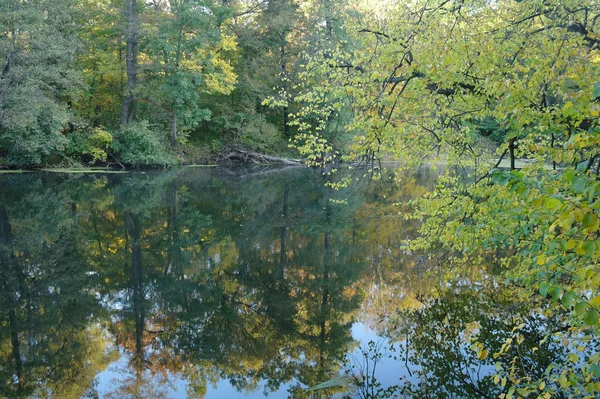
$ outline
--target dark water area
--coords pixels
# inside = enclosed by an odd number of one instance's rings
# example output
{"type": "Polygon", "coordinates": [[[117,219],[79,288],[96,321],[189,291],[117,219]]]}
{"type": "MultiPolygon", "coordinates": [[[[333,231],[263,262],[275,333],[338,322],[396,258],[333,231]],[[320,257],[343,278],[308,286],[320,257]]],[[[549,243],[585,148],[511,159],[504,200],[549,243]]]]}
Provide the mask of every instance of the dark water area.
{"type": "MultiPolygon", "coordinates": [[[[445,370],[431,370],[427,362],[428,352],[451,370],[453,359],[466,353],[466,343],[458,342],[447,351],[437,348],[439,323],[447,322],[449,311],[435,308],[439,303],[455,303],[462,315],[455,336],[479,329],[489,303],[478,297],[480,290],[458,295],[456,287],[450,289],[439,270],[432,272],[426,255],[407,252],[402,240],[416,236],[418,224],[404,217],[406,201],[433,188],[438,173],[427,168],[413,173],[386,171],[378,181],[358,183],[338,191],[326,187],[327,178],[316,169],[238,170],[212,168],[187,168],[162,172],[117,174],[75,174],[35,173],[0,176],[0,397],[103,398],[268,398],[354,396],[373,397],[364,386],[342,387],[308,393],[303,389],[335,377],[372,372],[373,352],[384,352],[369,383],[382,389],[397,384],[417,384],[423,375],[434,378],[436,374],[463,397],[476,397],[487,385],[480,381],[493,366],[481,361],[466,365],[463,382],[445,370]],[[411,322],[409,318],[391,320],[381,316],[422,308],[428,302],[430,312],[411,322]],[[403,329],[408,325],[421,339],[408,344],[403,329]]],[[[457,285],[480,287],[493,280],[489,271],[476,268],[461,275],[457,285]]]]}

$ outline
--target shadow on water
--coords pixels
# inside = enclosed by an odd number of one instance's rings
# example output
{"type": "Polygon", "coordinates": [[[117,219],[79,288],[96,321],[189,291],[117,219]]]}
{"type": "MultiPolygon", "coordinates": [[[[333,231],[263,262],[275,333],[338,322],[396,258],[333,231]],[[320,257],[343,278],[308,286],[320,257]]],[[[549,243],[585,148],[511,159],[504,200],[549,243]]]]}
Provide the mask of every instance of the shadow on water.
{"type": "MultiPolygon", "coordinates": [[[[491,321],[504,316],[482,296],[494,270],[480,267],[461,274],[473,289],[449,296],[448,272],[426,255],[407,252],[402,241],[415,235],[418,225],[402,216],[411,209],[402,203],[431,189],[438,173],[428,169],[413,173],[386,171],[380,181],[336,191],[324,186],[326,179],[318,169],[264,169],[244,170],[192,168],[155,173],[136,173],[120,175],[61,175],[46,173],[0,176],[0,259],[2,263],[0,286],[0,397],[110,398],[199,397],[306,397],[305,388],[339,375],[360,375],[362,365],[350,359],[371,360],[367,343],[388,335],[387,345],[393,345],[382,372],[348,386],[310,393],[314,397],[352,390],[357,397],[383,397],[385,388],[398,385],[415,397],[438,397],[416,377],[436,375],[453,386],[469,387],[469,381],[486,381],[469,371],[449,378],[443,376],[461,368],[448,361],[446,369],[435,370],[440,356],[454,359],[468,353],[457,338],[466,327],[492,330],[502,340],[502,328],[491,321]],[[453,314],[451,301],[463,301],[479,308],[453,314]],[[439,344],[438,331],[455,335],[442,340],[457,343],[451,348],[439,344]],[[450,323],[453,327],[432,332],[440,323],[450,323]]],[[[476,397],[490,387],[477,385],[459,392],[464,397],[476,397]]]]}

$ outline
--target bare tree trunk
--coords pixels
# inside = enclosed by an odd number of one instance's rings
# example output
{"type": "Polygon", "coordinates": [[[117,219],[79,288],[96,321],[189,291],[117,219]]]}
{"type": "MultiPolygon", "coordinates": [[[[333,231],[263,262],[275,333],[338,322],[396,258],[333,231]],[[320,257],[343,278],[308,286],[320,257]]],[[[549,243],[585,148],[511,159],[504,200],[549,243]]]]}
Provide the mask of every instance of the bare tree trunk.
{"type": "MultiPolygon", "coordinates": [[[[554,149],[555,141],[555,137],[554,133],[552,133],[551,138],[551,148],[554,149]]],[[[553,159],[552,164],[553,166],[553,170],[556,170],[556,163],[553,159]]]]}
{"type": "Polygon", "coordinates": [[[515,140],[514,138],[509,141],[510,165],[510,169],[512,170],[514,170],[516,169],[515,164],[515,151],[516,143],[515,145],[515,140]]]}
{"type": "Polygon", "coordinates": [[[137,11],[137,4],[136,0],[125,0],[126,32],[126,45],[127,49],[126,56],[127,81],[126,90],[122,104],[120,125],[124,126],[132,121],[135,115],[136,103],[135,91],[137,83],[137,60],[139,40],[139,21],[137,11]]]}
{"type": "MultiPolygon", "coordinates": [[[[285,39],[281,46],[281,67],[282,85],[284,90],[287,94],[287,80],[285,50],[285,39]]],[[[283,108],[283,125],[284,137],[289,138],[290,134],[289,121],[289,108],[286,101],[286,105],[283,108]]]]}

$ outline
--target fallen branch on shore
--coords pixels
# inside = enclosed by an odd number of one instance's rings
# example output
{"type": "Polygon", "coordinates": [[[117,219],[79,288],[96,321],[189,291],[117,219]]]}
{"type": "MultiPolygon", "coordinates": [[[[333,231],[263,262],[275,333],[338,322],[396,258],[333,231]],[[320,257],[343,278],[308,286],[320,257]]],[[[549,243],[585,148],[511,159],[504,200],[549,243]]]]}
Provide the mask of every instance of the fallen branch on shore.
{"type": "Polygon", "coordinates": [[[304,165],[303,161],[299,159],[286,158],[268,155],[246,150],[244,149],[237,148],[235,149],[231,149],[222,153],[217,159],[217,163],[257,164],[255,165],[265,164],[274,164],[272,163],[288,165],[304,165]]]}

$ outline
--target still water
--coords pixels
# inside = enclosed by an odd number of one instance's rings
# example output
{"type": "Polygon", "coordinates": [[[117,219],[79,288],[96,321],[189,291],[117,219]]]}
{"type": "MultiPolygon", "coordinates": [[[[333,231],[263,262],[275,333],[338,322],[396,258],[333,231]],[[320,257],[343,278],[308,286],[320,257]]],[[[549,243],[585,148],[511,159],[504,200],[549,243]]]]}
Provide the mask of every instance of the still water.
{"type": "MultiPolygon", "coordinates": [[[[0,175],[0,397],[105,398],[247,398],[328,397],[345,394],[364,398],[385,396],[384,388],[397,385],[418,397],[424,380],[450,395],[432,397],[481,397],[482,390],[493,395],[493,384],[487,384],[491,364],[469,357],[464,332],[480,330],[484,320],[498,320],[498,304],[509,297],[494,298],[494,317],[489,319],[490,295],[483,297],[484,286],[494,283],[494,270],[478,268],[459,272],[434,269],[428,256],[407,251],[402,241],[415,236],[419,224],[403,217],[410,209],[405,202],[433,188],[437,172],[427,169],[411,173],[386,171],[381,179],[368,183],[364,180],[338,192],[325,186],[327,179],[318,169],[236,170],[215,168],[187,168],[162,172],[114,174],[73,174],[39,173],[0,175]],[[304,389],[337,376],[362,376],[363,384],[348,385],[307,393],[304,389]],[[422,309],[425,303],[428,310],[417,317],[381,317],[422,309]],[[458,322],[446,328],[451,313],[458,322]]],[[[488,323],[493,342],[502,342],[511,325],[488,323]]],[[[537,352],[548,356],[543,347],[537,352]]]]}

